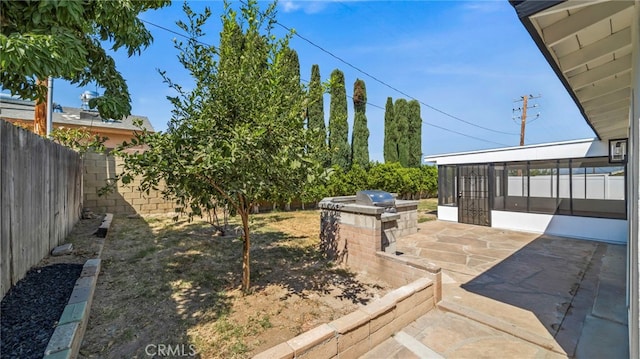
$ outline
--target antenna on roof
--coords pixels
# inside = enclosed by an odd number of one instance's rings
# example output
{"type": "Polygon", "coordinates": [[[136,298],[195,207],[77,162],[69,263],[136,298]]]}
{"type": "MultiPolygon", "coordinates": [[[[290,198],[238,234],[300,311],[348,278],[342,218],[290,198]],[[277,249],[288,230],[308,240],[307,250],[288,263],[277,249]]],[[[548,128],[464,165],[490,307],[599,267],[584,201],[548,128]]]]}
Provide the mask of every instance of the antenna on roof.
{"type": "Polygon", "coordinates": [[[97,91],[88,91],[88,90],[83,92],[80,96],[82,103],[81,109],[89,111],[90,110],[89,105],[90,100],[94,98],[97,98],[99,95],[97,91]]]}

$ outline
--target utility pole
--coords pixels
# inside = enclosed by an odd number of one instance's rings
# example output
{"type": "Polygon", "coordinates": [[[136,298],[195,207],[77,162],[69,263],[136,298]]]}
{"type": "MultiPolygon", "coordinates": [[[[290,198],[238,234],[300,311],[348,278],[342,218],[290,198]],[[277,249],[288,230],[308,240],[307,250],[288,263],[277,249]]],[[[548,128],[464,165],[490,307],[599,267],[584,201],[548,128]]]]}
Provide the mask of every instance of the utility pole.
{"type": "MultiPolygon", "coordinates": [[[[532,108],[538,107],[538,105],[536,104],[532,106],[528,107],[528,100],[533,99],[540,98],[541,95],[536,96],[530,95],[523,95],[519,100],[513,101],[516,102],[522,101],[523,103],[521,108],[513,109],[513,112],[520,111],[521,115],[519,116],[521,121],[520,126],[521,127],[520,132],[520,146],[524,146],[525,142],[525,131],[527,116],[527,109],[532,108]]],[[[536,118],[541,114],[537,113],[536,118]]],[[[519,117],[516,117],[514,116],[513,118],[514,120],[519,117]]]]}
{"type": "Polygon", "coordinates": [[[521,118],[520,142],[520,146],[524,146],[525,140],[526,115],[528,98],[527,94],[522,97],[523,104],[521,118]]]}

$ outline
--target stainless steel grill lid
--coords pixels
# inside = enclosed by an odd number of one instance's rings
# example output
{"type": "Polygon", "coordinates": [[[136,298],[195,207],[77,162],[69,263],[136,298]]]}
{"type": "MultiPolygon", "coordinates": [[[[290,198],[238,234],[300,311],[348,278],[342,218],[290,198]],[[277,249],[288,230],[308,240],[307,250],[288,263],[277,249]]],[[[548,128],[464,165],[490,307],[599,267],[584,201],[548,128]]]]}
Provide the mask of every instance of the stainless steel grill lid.
{"type": "Polygon", "coordinates": [[[395,207],[395,199],[391,193],[379,190],[363,190],[356,193],[356,204],[366,205],[373,206],[382,207],[386,208],[395,207]]]}

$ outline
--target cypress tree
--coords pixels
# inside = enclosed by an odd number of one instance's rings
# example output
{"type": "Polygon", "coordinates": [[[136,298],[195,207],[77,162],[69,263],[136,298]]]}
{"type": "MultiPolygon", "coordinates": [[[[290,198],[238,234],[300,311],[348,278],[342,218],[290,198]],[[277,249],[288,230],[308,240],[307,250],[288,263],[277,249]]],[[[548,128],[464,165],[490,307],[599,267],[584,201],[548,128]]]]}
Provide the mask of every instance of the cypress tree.
{"type": "Polygon", "coordinates": [[[384,158],[386,163],[398,162],[397,140],[396,129],[396,125],[394,119],[394,112],[393,99],[388,96],[385,108],[384,127],[384,147],[383,152],[384,158]]]}
{"type": "Polygon", "coordinates": [[[408,103],[409,109],[408,125],[409,147],[409,167],[420,167],[422,159],[421,137],[422,121],[420,111],[420,104],[417,100],[413,100],[408,103]]]}
{"type": "Polygon", "coordinates": [[[346,170],[350,165],[350,148],[348,140],[347,104],[346,95],[344,73],[338,69],[336,69],[331,73],[330,90],[331,100],[330,105],[329,128],[329,147],[331,154],[331,165],[337,165],[346,170]]]}
{"type": "Polygon", "coordinates": [[[329,165],[329,159],[324,158],[327,147],[327,133],[324,114],[324,102],[323,97],[324,93],[321,81],[319,66],[314,64],[311,70],[311,77],[309,87],[309,92],[307,110],[307,123],[308,129],[315,132],[314,137],[317,141],[314,142],[311,151],[323,157],[318,159],[325,165],[329,165]]]}
{"type": "Polygon", "coordinates": [[[365,114],[367,101],[365,84],[363,80],[357,79],[354,84],[353,101],[355,114],[352,135],[352,150],[351,154],[352,164],[356,164],[362,167],[366,167],[369,162],[369,154],[368,145],[369,131],[367,125],[367,119],[365,114]]]}
{"type": "Polygon", "coordinates": [[[284,54],[284,58],[283,65],[285,67],[283,72],[285,76],[290,76],[284,81],[292,87],[292,91],[299,91],[300,87],[295,85],[300,83],[300,71],[299,58],[297,52],[293,49],[287,48],[283,50],[284,54]],[[289,81],[289,79],[295,79],[298,81],[289,81]]]}
{"type": "Polygon", "coordinates": [[[398,162],[405,167],[409,166],[409,138],[408,104],[405,99],[397,99],[394,105],[394,119],[396,127],[398,162]]]}
{"type": "MultiPolygon", "coordinates": [[[[307,95],[300,83],[300,67],[298,53],[293,49],[287,47],[282,49],[282,58],[280,66],[282,66],[282,76],[279,78],[276,86],[282,87],[284,97],[283,100],[289,101],[293,99],[298,99],[303,98],[307,95]]],[[[286,194],[273,198],[277,201],[285,204],[284,210],[290,210],[290,205],[295,194],[289,193],[284,193],[286,194]]],[[[306,119],[306,106],[304,106],[300,115],[304,119],[306,119]]],[[[298,174],[306,177],[306,174],[300,173],[298,174]]],[[[275,207],[275,200],[274,202],[274,209],[275,207]]]]}

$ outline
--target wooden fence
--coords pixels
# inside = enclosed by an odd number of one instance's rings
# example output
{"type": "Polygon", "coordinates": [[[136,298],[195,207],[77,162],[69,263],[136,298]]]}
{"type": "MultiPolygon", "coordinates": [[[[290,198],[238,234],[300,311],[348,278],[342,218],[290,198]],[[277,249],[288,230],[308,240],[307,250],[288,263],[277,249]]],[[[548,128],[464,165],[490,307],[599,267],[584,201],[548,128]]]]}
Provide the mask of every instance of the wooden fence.
{"type": "Polygon", "coordinates": [[[2,296],[36,264],[56,246],[62,243],[80,217],[82,206],[82,161],[79,155],[75,152],[0,119],[0,277],[0,292],[2,296]]]}

